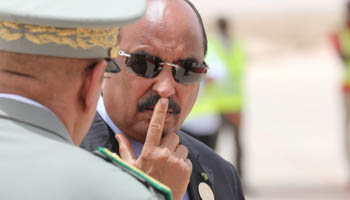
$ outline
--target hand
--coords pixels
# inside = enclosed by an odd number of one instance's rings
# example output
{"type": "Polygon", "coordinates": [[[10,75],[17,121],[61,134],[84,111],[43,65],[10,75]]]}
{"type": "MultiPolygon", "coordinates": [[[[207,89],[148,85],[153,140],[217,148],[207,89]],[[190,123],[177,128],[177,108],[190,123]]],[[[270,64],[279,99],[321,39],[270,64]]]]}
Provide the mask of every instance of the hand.
{"type": "Polygon", "coordinates": [[[192,162],[187,158],[188,154],[188,149],[183,145],[179,145],[179,137],[173,133],[166,135],[162,140],[162,136],[165,118],[167,113],[168,105],[168,100],[165,98],[161,98],[156,104],[150,123],[143,149],[138,159],[136,159],[128,138],[120,133],[115,136],[119,143],[119,150],[121,158],[130,164],[136,167],[169,187],[172,191],[174,200],[181,200],[185,193],[187,188],[192,170],[192,162]]]}

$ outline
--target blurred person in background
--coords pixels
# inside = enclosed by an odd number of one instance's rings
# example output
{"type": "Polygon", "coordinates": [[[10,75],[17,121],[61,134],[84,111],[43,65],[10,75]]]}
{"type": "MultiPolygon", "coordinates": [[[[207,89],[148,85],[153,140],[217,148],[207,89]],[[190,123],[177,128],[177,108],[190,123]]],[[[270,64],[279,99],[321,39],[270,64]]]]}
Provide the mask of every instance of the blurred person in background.
{"type": "Polygon", "coordinates": [[[207,145],[214,150],[216,149],[217,139],[218,134],[222,125],[222,119],[220,111],[216,102],[218,97],[216,93],[216,82],[220,79],[224,77],[223,71],[225,70],[224,64],[218,56],[212,53],[207,55],[206,60],[208,64],[209,68],[213,65],[213,70],[209,70],[207,74],[206,79],[201,82],[201,86],[199,92],[198,97],[194,106],[189,115],[186,119],[181,129],[195,138],[207,145]]]}
{"type": "Polygon", "coordinates": [[[342,86],[342,90],[344,103],[345,109],[344,107],[345,117],[345,128],[344,135],[345,153],[348,166],[348,182],[350,185],[350,1],[348,1],[346,7],[345,22],[343,27],[336,33],[332,35],[332,42],[335,49],[342,61],[344,66],[344,77],[342,86]]]}
{"type": "Polygon", "coordinates": [[[244,71],[246,64],[244,52],[240,43],[234,36],[229,21],[225,18],[218,18],[216,22],[217,29],[216,34],[209,37],[208,44],[208,54],[206,60],[209,66],[216,70],[209,70],[208,77],[205,82],[202,83],[203,87],[199,93],[199,97],[194,107],[184,125],[182,129],[214,149],[216,146],[216,142],[219,131],[224,125],[228,125],[231,129],[234,136],[235,158],[237,170],[242,178],[243,172],[242,168],[243,150],[241,139],[241,113],[243,102],[242,87],[244,71]]]}

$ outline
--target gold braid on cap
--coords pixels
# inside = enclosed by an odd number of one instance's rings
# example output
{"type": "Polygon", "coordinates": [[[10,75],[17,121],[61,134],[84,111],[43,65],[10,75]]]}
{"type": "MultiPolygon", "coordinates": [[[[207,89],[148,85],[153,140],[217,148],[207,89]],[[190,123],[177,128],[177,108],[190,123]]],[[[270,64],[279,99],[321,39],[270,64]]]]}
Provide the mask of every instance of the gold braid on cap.
{"type": "Polygon", "coordinates": [[[38,45],[53,43],[60,45],[67,45],[73,48],[81,48],[86,50],[93,47],[101,47],[109,50],[109,56],[113,58],[118,55],[118,34],[119,28],[115,27],[116,28],[59,28],[51,26],[42,26],[23,24],[18,24],[11,22],[4,21],[0,21],[0,38],[9,41],[18,40],[24,37],[29,41],[38,45]]]}

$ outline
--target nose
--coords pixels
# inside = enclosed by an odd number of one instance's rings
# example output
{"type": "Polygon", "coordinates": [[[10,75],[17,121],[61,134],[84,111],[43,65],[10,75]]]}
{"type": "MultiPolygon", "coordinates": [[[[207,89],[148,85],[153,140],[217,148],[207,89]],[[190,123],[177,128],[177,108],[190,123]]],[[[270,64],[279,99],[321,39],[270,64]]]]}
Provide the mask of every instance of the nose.
{"type": "Polygon", "coordinates": [[[169,66],[165,66],[164,64],[163,69],[160,73],[159,73],[157,77],[155,77],[155,82],[152,89],[162,97],[165,98],[169,97],[175,94],[176,89],[175,88],[176,82],[173,77],[172,72],[172,68],[169,66]]]}

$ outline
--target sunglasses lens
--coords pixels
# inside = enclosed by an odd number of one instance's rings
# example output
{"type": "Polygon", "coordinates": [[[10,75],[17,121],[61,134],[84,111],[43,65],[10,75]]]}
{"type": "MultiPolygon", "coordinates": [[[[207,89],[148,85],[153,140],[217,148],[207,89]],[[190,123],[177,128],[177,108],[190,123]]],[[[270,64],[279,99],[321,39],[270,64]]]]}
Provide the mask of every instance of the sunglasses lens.
{"type": "Polygon", "coordinates": [[[154,78],[159,74],[162,69],[162,65],[168,65],[173,66],[172,71],[175,81],[184,84],[194,84],[198,83],[204,79],[206,75],[208,68],[205,63],[201,64],[194,62],[184,62],[180,61],[174,64],[164,62],[159,58],[154,56],[148,55],[141,53],[127,54],[123,51],[120,51],[120,55],[125,57],[126,70],[130,73],[143,77],[148,78],[154,78]]]}
{"type": "Polygon", "coordinates": [[[152,57],[144,55],[136,54],[132,54],[131,56],[126,58],[126,68],[129,72],[137,75],[140,76],[148,78],[152,78],[158,75],[161,70],[159,67],[159,61],[156,59],[152,57]]]}
{"type": "Polygon", "coordinates": [[[205,67],[199,67],[198,64],[194,63],[181,63],[183,64],[179,64],[180,67],[173,68],[173,72],[174,78],[177,82],[185,84],[195,84],[201,82],[205,77],[207,72],[207,68],[205,67]]]}

